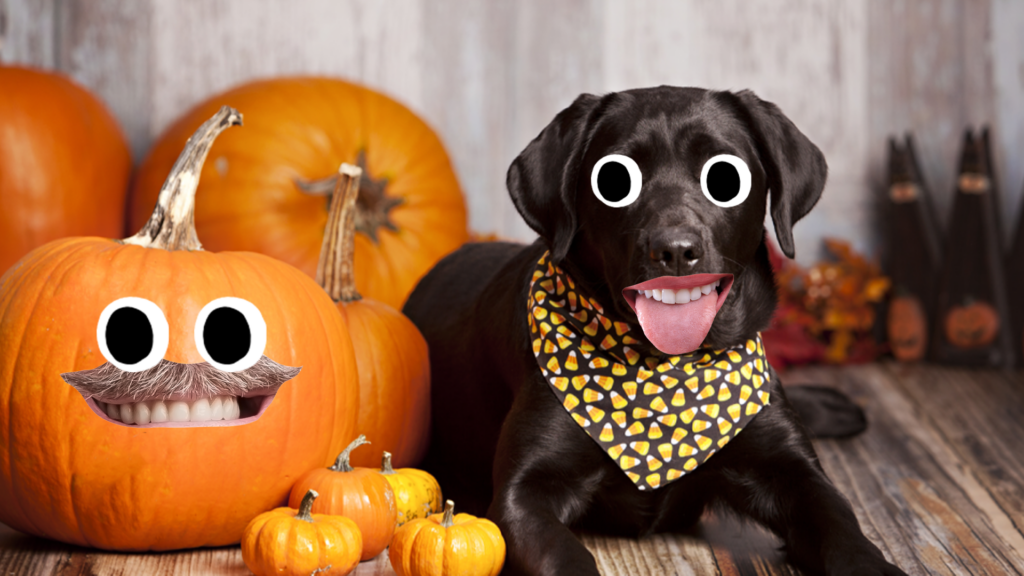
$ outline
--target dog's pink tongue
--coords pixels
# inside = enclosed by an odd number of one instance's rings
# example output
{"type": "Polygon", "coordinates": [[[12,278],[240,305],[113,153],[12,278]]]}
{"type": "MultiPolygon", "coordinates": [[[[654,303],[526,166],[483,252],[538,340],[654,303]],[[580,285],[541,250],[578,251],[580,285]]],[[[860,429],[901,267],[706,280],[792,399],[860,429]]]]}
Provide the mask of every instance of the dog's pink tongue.
{"type": "Polygon", "coordinates": [[[717,299],[713,295],[702,296],[696,301],[684,304],[665,304],[639,294],[635,302],[635,308],[640,323],[646,337],[657,349],[666,354],[681,354],[690,352],[700,347],[709,331],[717,312],[717,299]]]}

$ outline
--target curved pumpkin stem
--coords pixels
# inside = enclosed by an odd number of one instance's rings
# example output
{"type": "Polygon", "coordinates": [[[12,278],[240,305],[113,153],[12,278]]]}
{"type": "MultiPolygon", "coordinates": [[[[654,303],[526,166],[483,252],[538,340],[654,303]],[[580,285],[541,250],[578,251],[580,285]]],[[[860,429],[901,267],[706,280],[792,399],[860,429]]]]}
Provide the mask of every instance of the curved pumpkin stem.
{"type": "Polygon", "coordinates": [[[318,493],[311,488],[304,496],[301,502],[297,513],[295,517],[297,519],[312,523],[313,519],[311,515],[311,511],[314,500],[318,497],[318,493]]]}
{"type": "Polygon", "coordinates": [[[446,500],[445,504],[444,513],[441,524],[440,525],[445,528],[448,528],[454,525],[454,504],[452,500],[446,500]]]}
{"type": "Polygon", "coordinates": [[[202,167],[213,143],[219,134],[229,127],[242,124],[242,117],[239,111],[224,105],[215,115],[204,123],[189,139],[162,187],[154,210],[149,220],[137,234],[122,241],[123,243],[168,250],[203,250],[196,234],[194,219],[195,195],[202,167]]]}
{"type": "Polygon", "coordinates": [[[370,444],[364,435],[360,435],[341,452],[334,463],[329,469],[336,472],[350,472],[354,470],[350,463],[350,455],[353,449],[365,444],[370,444]]]}
{"type": "Polygon", "coordinates": [[[384,450],[382,458],[382,463],[381,474],[388,475],[392,475],[396,473],[392,466],[392,454],[384,450]]]}
{"type": "Polygon", "coordinates": [[[354,223],[356,199],[358,198],[362,168],[348,164],[341,164],[335,184],[335,190],[332,196],[316,276],[317,283],[324,288],[335,302],[346,303],[362,299],[355,287],[354,272],[354,238],[356,233],[354,223]]]}

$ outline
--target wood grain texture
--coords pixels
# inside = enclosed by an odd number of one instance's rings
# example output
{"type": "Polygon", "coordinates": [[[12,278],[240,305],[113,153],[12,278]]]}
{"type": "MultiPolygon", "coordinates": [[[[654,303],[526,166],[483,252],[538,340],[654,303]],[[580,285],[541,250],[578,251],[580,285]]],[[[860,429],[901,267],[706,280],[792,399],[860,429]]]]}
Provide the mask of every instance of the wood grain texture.
{"type": "MultiPolygon", "coordinates": [[[[871,113],[870,138],[873,143],[869,172],[880,178],[884,173],[885,149],[882,144],[887,136],[911,130],[915,135],[924,178],[932,191],[940,224],[949,220],[962,132],[969,125],[990,124],[997,143],[1001,137],[1002,124],[995,112],[993,62],[1016,58],[992,45],[991,19],[996,16],[989,1],[938,0],[927,2],[872,0],[869,10],[869,36],[872,40],[868,92],[871,113]]],[[[882,179],[877,179],[876,189],[883,190],[882,179]]],[[[1017,183],[1003,190],[1019,187],[1017,183]]]]}
{"type": "Polygon", "coordinates": [[[478,2],[473,0],[306,0],[284,3],[271,0],[0,0],[7,31],[0,47],[6,60],[62,69],[102,96],[122,122],[138,159],[167,124],[205,97],[254,78],[292,74],[326,74],[358,81],[394,96],[427,119],[447,144],[466,193],[473,228],[527,241],[534,237],[509,201],[503,182],[509,163],[575,95],[668,83],[727,89],[749,88],[778,105],[823,149],[830,164],[830,179],[820,205],[795,230],[798,258],[806,264],[817,260],[822,235],[843,237],[870,254],[880,248],[877,204],[884,181],[885,137],[911,128],[917,135],[924,176],[935,193],[941,221],[947,220],[960,132],[967,123],[991,123],[1003,198],[1004,236],[1009,234],[1020,203],[1024,161],[1024,5],[1014,0],[729,0],[715,3],[692,0],[478,2]]]}
{"type": "Polygon", "coordinates": [[[994,163],[1002,178],[1002,192],[1007,200],[1004,204],[1003,223],[1008,234],[1012,234],[1024,206],[1024,189],[1024,110],[1021,100],[1024,93],[1024,3],[1014,0],[990,0],[991,43],[992,65],[995,116],[998,129],[995,134],[994,163]]]}
{"type": "Polygon", "coordinates": [[[61,0],[0,0],[0,63],[16,63],[33,65],[48,68],[57,68],[58,37],[57,32],[57,6],[61,0]]]}
{"type": "MultiPolygon", "coordinates": [[[[852,504],[866,535],[910,575],[1024,575],[1024,462],[1021,457],[1020,438],[1024,436],[1024,374],[965,370],[889,363],[840,368],[803,368],[782,376],[788,386],[810,383],[825,384],[844,391],[865,407],[871,424],[867,432],[853,439],[814,442],[825,471],[852,504]]],[[[605,576],[677,575],[696,576],[797,576],[779,551],[780,540],[763,529],[720,512],[710,512],[691,533],[654,535],[643,539],[612,538],[590,533],[580,535],[605,576]]],[[[246,574],[237,546],[159,554],[112,554],[74,547],[20,535],[0,525],[0,575],[15,574],[246,574]]],[[[385,555],[360,565],[355,575],[393,575],[385,555]]]]}

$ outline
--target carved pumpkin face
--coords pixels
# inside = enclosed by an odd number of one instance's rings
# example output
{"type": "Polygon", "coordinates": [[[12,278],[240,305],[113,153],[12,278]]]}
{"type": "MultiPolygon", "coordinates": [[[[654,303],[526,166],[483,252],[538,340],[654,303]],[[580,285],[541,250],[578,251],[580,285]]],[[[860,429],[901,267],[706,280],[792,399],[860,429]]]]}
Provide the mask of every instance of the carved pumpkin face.
{"type": "Polygon", "coordinates": [[[952,344],[960,348],[967,349],[978,348],[989,345],[995,340],[1000,324],[998,314],[990,304],[980,301],[974,301],[973,303],[963,306],[952,307],[946,315],[945,332],[947,340],[952,344]]]}
{"type": "Polygon", "coordinates": [[[359,393],[353,345],[332,301],[316,283],[291,266],[258,254],[203,252],[191,228],[190,203],[174,204],[174,193],[195,193],[196,172],[206,154],[193,151],[192,171],[168,179],[170,203],[162,195],[152,223],[131,239],[67,238],[36,249],[0,278],[0,521],[28,533],[85,546],[117,550],[160,550],[237,543],[248,520],[284,501],[296,477],[330,461],[354,431],[359,393]],[[216,395],[220,397],[221,421],[170,422],[198,409],[212,419],[216,395]],[[147,405],[149,424],[135,424],[140,404],[147,405]],[[157,401],[167,410],[167,422],[155,422],[157,401]],[[240,413],[234,414],[228,396],[234,398],[240,413]]]}
{"type": "Polygon", "coordinates": [[[889,308],[887,322],[888,337],[893,354],[899,361],[915,361],[923,359],[927,345],[927,320],[920,302],[915,296],[897,296],[891,302],[889,308]]]}

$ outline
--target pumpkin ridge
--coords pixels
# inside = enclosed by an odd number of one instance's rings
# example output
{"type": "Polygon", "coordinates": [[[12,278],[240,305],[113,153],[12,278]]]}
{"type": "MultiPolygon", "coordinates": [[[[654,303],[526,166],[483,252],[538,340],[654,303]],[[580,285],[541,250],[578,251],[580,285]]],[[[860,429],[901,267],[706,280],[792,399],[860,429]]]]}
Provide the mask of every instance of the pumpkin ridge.
{"type": "MultiPolygon", "coordinates": [[[[355,422],[348,421],[343,429],[336,425],[332,429],[332,437],[328,454],[335,454],[346,437],[351,437],[355,422]]],[[[315,303],[316,297],[323,291],[318,285],[302,282],[301,285],[303,294],[308,301],[315,303]]],[[[347,386],[349,401],[342,404],[356,407],[356,415],[358,415],[358,408],[360,401],[360,386],[347,386]]],[[[350,353],[345,358],[351,359],[353,372],[357,370],[357,366],[353,342],[347,329],[339,331],[344,333],[344,338],[350,353]]],[[[332,349],[329,358],[329,366],[333,368],[337,365],[339,356],[338,351],[332,349]]],[[[329,333],[328,327],[322,314],[317,314],[317,319],[324,333],[329,333]]],[[[335,407],[338,408],[339,402],[345,401],[345,395],[339,394],[336,387],[332,389],[335,396],[335,407]]]]}
{"type": "MultiPolygon", "coordinates": [[[[429,354],[425,349],[416,349],[417,362],[399,363],[402,374],[401,382],[415,382],[413,389],[402,394],[402,414],[412,414],[416,405],[416,400],[429,402],[429,376],[425,379],[422,373],[416,373],[413,367],[429,365],[429,354]]],[[[384,320],[378,323],[383,327],[384,333],[388,338],[388,350],[398,350],[406,348],[406,353],[410,353],[422,340],[407,343],[400,339],[400,335],[395,329],[397,324],[412,323],[399,312],[398,315],[390,314],[386,318],[381,315],[376,316],[384,320]]],[[[413,443],[419,440],[407,434],[402,434],[400,447],[403,454],[408,454],[413,443]]],[[[425,371],[429,374],[429,368],[425,371]]]]}
{"type": "MultiPolygon", "coordinates": [[[[76,243],[72,242],[62,242],[31,260],[28,267],[22,272],[17,285],[9,291],[12,295],[29,284],[36,276],[37,270],[44,270],[49,266],[48,274],[69,259],[73,254],[60,254],[60,248],[67,244],[76,243]],[[54,254],[59,256],[54,262],[54,254]]],[[[12,378],[18,371],[18,366],[24,359],[21,352],[25,339],[25,332],[30,325],[40,300],[43,296],[43,290],[32,290],[32,303],[28,306],[22,306],[18,312],[23,312],[25,321],[18,322],[21,326],[21,332],[17,335],[13,358],[17,359],[11,367],[12,378]]],[[[40,525],[36,523],[36,516],[24,507],[23,500],[17,497],[16,502],[21,515],[21,520],[30,526],[34,534],[45,536],[48,532],[40,529],[40,525]]],[[[6,413],[8,420],[8,440],[15,438],[14,419],[10,417],[10,409],[14,404],[15,386],[9,386],[7,392],[6,413]]],[[[22,482],[19,482],[14,470],[14,460],[8,451],[8,477],[12,490],[20,494],[22,482]]],[[[7,325],[7,314],[15,309],[7,303],[0,302],[5,307],[4,314],[0,319],[0,326],[7,325]]],[[[77,532],[81,535],[80,524],[76,515],[75,519],[77,532]]]]}

